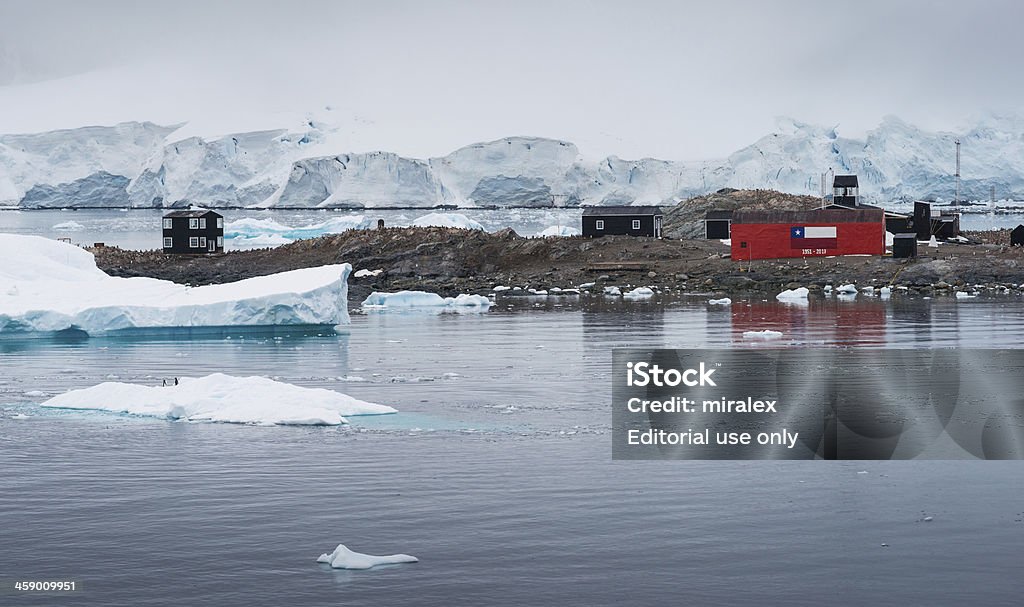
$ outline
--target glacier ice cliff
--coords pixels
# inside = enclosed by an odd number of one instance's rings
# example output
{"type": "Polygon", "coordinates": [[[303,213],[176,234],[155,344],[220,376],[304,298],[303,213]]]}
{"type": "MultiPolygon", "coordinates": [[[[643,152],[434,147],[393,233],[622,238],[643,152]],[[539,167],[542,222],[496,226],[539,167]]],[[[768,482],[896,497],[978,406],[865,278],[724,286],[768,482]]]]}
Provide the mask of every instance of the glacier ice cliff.
{"type": "Polygon", "coordinates": [[[571,142],[534,137],[512,137],[465,146],[445,156],[417,160],[384,151],[353,153],[345,149],[345,135],[324,124],[309,122],[298,128],[203,136],[179,128],[138,122],[30,134],[0,135],[0,206],[31,208],[96,207],[165,207],[344,208],[461,206],[465,207],[627,204],[667,204],[725,187],[773,189],[796,194],[817,194],[822,172],[858,173],[863,196],[877,201],[920,198],[952,199],[955,139],[963,141],[962,190],[966,199],[987,199],[992,186],[1000,198],[1024,199],[1024,116],[989,114],[959,133],[928,131],[889,116],[862,138],[843,138],[835,128],[811,125],[784,118],[778,120],[775,131],[725,158],[691,162],[652,159],[588,158],[571,142]]]}

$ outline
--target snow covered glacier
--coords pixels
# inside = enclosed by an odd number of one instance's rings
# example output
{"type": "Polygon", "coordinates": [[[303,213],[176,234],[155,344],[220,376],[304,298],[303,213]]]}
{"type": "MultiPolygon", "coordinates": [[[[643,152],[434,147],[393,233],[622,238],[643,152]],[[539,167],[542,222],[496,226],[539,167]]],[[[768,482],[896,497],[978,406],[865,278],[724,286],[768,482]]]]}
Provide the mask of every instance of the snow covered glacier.
{"type": "Polygon", "coordinates": [[[344,132],[311,120],[295,128],[205,136],[186,126],[163,126],[141,122],[30,134],[0,135],[0,206],[51,208],[86,206],[183,207],[193,204],[217,207],[292,208],[340,207],[533,206],[588,204],[669,203],[724,187],[769,188],[795,193],[818,194],[820,174],[830,168],[837,173],[858,173],[863,195],[879,200],[929,197],[952,198],[955,139],[963,141],[963,191],[966,198],[987,199],[993,185],[999,197],[1024,199],[1024,116],[988,115],[960,133],[929,132],[890,116],[862,139],[842,137],[837,130],[779,118],[776,131],[725,158],[691,162],[652,159],[588,158],[571,142],[534,137],[514,137],[469,145],[444,156],[425,159],[408,158],[384,151],[353,153],[347,149],[344,132]]]}
{"type": "Polygon", "coordinates": [[[297,270],[230,283],[192,288],[167,281],[145,278],[113,278],[97,268],[92,254],[76,246],[36,236],[0,234],[0,258],[17,262],[0,265],[0,336],[13,333],[62,331],[68,329],[79,329],[91,334],[127,329],[175,327],[201,327],[348,324],[347,280],[352,268],[348,263],[297,270]]]}

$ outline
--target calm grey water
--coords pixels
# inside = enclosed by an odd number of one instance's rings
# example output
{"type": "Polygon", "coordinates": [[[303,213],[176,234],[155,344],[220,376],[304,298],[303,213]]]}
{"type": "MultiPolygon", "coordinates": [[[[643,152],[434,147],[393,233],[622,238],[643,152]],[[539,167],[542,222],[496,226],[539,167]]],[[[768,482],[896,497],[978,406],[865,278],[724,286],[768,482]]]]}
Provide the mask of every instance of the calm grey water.
{"type": "Polygon", "coordinates": [[[218,336],[207,339],[0,340],[0,578],[74,578],[85,588],[72,599],[65,597],[0,597],[0,605],[191,605],[570,604],[1019,605],[1019,563],[1024,554],[1024,466],[1010,462],[611,462],[609,369],[613,347],[752,347],[741,338],[744,330],[771,328],[784,331],[783,345],[833,347],[1017,347],[1024,324],[1024,307],[1017,296],[1000,299],[826,302],[803,309],[763,301],[739,302],[724,310],[693,303],[662,307],[655,304],[499,307],[485,314],[357,314],[347,335],[218,336]],[[353,428],[272,428],[180,423],[99,413],[41,410],[27,391],[55,393],[108,379],[158,383],[160,377],[213,372],[268,375],[302,385],[327,387],[399,408],[399,415],[354,419],[353,428]],[[358,572],[334,571],[313,561],[339,543],[369,553],[407,552],[422,562],[358,572]]]}

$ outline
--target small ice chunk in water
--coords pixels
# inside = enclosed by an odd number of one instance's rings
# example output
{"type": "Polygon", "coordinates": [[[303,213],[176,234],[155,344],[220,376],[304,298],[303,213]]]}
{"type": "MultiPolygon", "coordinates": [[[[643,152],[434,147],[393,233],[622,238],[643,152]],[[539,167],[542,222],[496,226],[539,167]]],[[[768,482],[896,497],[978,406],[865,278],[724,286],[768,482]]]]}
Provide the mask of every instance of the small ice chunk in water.
{"type": "Polygon", "coordinates": [[[339,544],[333,552],[323,554],[317,559],[317,563],[325,563],[336,569],[347,569],[364,570],[379,565],[407,563],[413,563],[418,562],[418,558],[404,554],[399,554],[384,556],[376,556],[355,552],[349,549],[343,544],[339,544]]]}

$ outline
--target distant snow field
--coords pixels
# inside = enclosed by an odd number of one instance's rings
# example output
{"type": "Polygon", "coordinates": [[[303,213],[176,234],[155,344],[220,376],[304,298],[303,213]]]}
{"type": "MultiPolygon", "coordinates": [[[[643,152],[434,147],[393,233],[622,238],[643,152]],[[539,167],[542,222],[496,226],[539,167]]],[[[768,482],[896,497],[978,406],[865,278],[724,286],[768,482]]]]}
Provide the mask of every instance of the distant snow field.
{"type": "Polygon", "coordinates": [[[195,422],[215,422],[266,425],[337,425],[349,423],[344,416],[375,415],[397,413],[392,407],[362,401],[341,393],[319,388],[305,388],[261,377],[236,377],[217,373],[199,378],[181,378],[179,385],[155,386],[110,382],[61,394],[41,403],[42,407],[68,409],[98,410],[195,422]]]}

